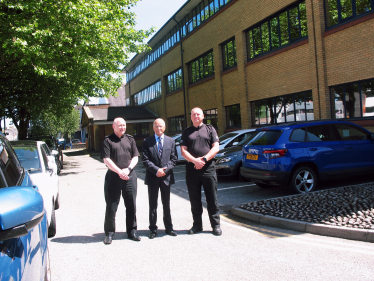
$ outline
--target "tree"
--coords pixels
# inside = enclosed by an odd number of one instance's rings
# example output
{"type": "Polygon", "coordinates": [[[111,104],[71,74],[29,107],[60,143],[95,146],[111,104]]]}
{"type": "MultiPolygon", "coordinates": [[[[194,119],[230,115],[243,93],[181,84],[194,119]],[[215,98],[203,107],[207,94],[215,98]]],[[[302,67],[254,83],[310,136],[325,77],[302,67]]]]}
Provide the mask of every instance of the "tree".
{"type": "Polygon", "coordinates": [[[58,134],[63,134],[61,135],[69,134],[73,134],[79,129],[80,119],[80,113],[76,110],[73,107],[70,111],[58,117],[51,112],[47,110],[41,112],[31,120],[31,124],[30,133],[32,135],[51,135],[57,138],[58,134]]]}
{"type": "Polygon", "coordinates": [[[137,0],[77,0],[73,1],[55,0],[2,0],[0,6],[0,110],[5,110],[5,115],[12,119],[19,132],[19,139],[26,138],[29,121],[39,114],[48,104],[48,110],[58,118],[70,111],[71,107],[78,103],[78,100],[101,96],[116,95],[116,91],[122,84],[121,68],[128,63],[130,53],[141,52],[148,49],[144,41],[154,30],[135,30],[135,14],[129,11],[130,7],[136,4],[137,0]]]}

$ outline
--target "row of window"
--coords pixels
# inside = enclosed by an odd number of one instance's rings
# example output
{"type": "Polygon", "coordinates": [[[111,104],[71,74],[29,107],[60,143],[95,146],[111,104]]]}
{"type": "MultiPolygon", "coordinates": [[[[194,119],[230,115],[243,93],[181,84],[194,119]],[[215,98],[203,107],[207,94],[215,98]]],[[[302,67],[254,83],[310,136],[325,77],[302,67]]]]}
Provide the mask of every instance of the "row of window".
{"type": "Polygon", "coordinates": [[[374,116],[374,79],[366,81],[352,83],[336,86],[330,88],[331,106],[331,114],[332,118],[339,119],[344,118],[367,117],[374,116]]]}
{"type": "MultiPolygon", "coordinates": [[[[305,1],[301,1],[270,17],[258,24],[247,30],[247,48],[248,60],[267,52],[278,48],[308,36],[306,9],[305,1]]],[[[152,51],[138,62],[127,75],[126,80],[130,81],[140,73],[163,54],[180,41],[180,34],[184,37],[202,24],[206,20],[231,1],[229,0],[202,0],[181,22],[181,27],[176,26],[164,37],[157,43],[153,46],[152,51]]],[[[374,0],[324,0],[326,28],[328,28],[366,14],[373,11],[374,0]]],[[[226,56],[223,57],[224,65],[224,69],[236,65],[235,45],[235,41],[229,41],[224,50],[226,56]]]]}
{"type": "Polygon", "coordinates": [[[281,123],[287,122],[302,121],[307,121],[314,120],[313,99],[311,90],[306,92],[298,93],[281,96],[274,97],[257,101],[251,102],[252,114],[252,125],[261,125],[281,123]]]}
{"type": "Polygon", "coordinates": [[[326,27],[330,27],[339,24],[356,17],[361,16],[373,10],[374,0],[324,0],[325,9],[326,27]]]}
{"type": "Polygon", "coordinates": [[[136,106],[144,104],[159,97],[161,97],[161,81],[159,81],[155,83],[146,88],[132,96],[134,106],[135,105],[136,106]]]}
{"type": "Polygon", "coordinates": [[[184,17],[180,23],[180,28],[176,26],[166,35],[158,42],[152,47],[152,51],[148,54],[143,57],[126,75],[126,80],[130,81],[136,77],[140,73],[158,58],[176,44],[180,41],[180,36],[185,37],[191,32],[212,16],[232,0],[203,0],[193,9],[191,10],[189,14],[184,17]]]}
{"type": "Polygon", "coordinates": [[[248,59],[254,58],[254,57],[288,44],[300,39],[308,36],[306,9],[305,1],[304,1],[293,6],[286,10],[281,12],[250,29],[247,32],[247,49],[248,59]]]}

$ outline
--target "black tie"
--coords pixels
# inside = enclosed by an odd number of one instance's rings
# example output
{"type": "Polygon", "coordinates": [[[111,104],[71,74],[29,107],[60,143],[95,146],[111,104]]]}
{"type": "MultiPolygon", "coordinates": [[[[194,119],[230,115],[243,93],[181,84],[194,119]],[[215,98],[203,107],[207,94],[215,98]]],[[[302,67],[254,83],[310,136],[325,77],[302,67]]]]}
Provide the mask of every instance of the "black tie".
{"type": "Polygon", "coordinates": [[[162,151],[163,149],[161,139],[161,137],[158,137],[158,148],[160,156],[162,155],[162,151]]]}

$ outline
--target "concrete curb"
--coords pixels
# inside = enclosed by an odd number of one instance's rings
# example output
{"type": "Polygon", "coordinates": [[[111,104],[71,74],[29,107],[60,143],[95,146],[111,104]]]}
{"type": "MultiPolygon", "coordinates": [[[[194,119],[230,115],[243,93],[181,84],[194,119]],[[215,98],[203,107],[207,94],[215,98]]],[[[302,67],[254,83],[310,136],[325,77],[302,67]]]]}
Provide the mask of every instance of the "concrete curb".
{"type": "Polygon", "coordinates": [[[231,212],[232,214],[250,221],[261,224],[291,230],[319,235],[328,236],[347,239],[368,242],[374,243],[374,230],[369,230],[357,229],[341,227],[331,226],[320,224],[297,221],[276,217],[272,216],[264,215],[257,213],[248,211],[241,208],[237,205],[232,207],[231,212]]]}

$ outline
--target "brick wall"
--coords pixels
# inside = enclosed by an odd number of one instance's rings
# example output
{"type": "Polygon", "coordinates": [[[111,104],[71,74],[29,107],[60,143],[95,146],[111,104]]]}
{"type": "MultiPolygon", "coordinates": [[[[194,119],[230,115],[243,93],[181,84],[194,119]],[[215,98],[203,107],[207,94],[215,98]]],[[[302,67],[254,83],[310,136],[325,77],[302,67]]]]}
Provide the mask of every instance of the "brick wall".
{"type": "MultiPolygon", "coordinates": [[[[185,38],[182,42],[184,65],[181,65],[180,43],[176,45],[151,66],[130,82],[132,95],[158,80],[162,81],[162,98],[145,105],[164,119],[184,114],[183,90],[166,95],[165,76],[182,66],[184,71],[187,117],[187,125],[191,124],[189,113],[192,108],[196,106],[206,109],[218,108],[218,116],[219,132],[225,132],[225,106],[239,103],[241,108],[242,128],[252,127],[250,102],[255,100],[311,90],[313,94],[315,120],[330,118],[329,86],[366,79],[374,78],[374,58],[373,54],[374,22],[373,14],[342,26],[325,31],[324,0],[306,0],[308,32],[308,38],[299,42],[266,54],[254,60],[247,62],[246,45],[246,30],[256,24],[298,1],[291,0],[265,0],[261,1],[245,0],[233,0],[230,4],[185,38]],[[210,50],[214,51],[215,76],[189,86],[188,63],[210,50]],[[237,56],[237,67],[223,72],[221,44],[235,36],[237,56]]],[[[128,94],[129,85],[125,87],[128,94]]]]}

